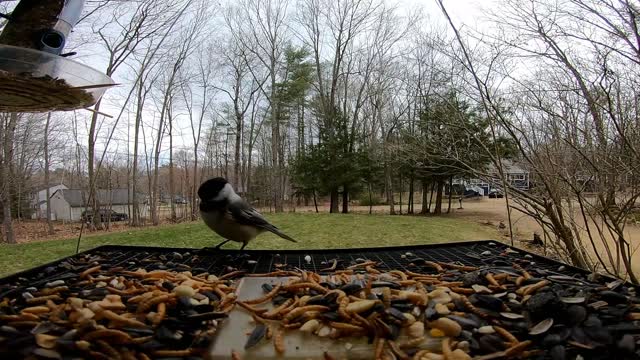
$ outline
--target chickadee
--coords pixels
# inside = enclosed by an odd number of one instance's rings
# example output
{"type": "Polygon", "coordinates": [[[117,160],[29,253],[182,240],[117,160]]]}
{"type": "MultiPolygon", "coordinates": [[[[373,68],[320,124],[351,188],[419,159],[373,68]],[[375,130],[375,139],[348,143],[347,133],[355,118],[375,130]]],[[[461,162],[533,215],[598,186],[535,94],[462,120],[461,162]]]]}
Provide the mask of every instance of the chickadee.
{"type": "Polygon", "coordinates": [[[261,214],[236,194],[231,185],[223,178],[218,177],[206,181],[198,188],[198,195],[200,199],[200,214],[206,225],[226,240],[215,247],[217,249],[229,241],[242,242],[241,251],[245,248],[249,242],[264,231],[272,232],[282,238],[294,242],[298,242],[282,232],[276,227],[268,222],[261,214]]]}

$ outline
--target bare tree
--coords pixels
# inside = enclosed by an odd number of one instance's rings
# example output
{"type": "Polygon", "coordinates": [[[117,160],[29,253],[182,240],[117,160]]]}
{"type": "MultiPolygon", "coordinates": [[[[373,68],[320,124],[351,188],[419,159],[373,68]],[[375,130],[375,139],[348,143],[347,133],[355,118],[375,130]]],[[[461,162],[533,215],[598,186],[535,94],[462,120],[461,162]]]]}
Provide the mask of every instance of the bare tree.
{"type": "MultiPolygon", "coordinates": [[[[281,155],[281,148],[280,107],[277,90],[277,84],[280,80],[280,75],[285,47],[289,39],[289,33],[287,23],[289,7],[289,0],[244,0],[239,3],[238,7],[231,8],[225,19],[233,37],[245,46],[246,51],[254,55],[262,66],[266,69],[268,76],[268,86],[259,86],[269,104],[271,129],[271,159],[273,195],[273,200],[276,212],[283,212],[284,190],[283,170],[285,165],[285,160],[281,155]]],[[[257,82],[262,84],[260,76],[249,66],[252,75],[257,82]]]]}
{"type": "MultiPolygon", "coordinates": [[[[51,113],[49,112],[47,116],[45,125],[44,130],[44,164],[45,179],[46,193],[46,213],[47,231],[49,235],[54,235],[54,230],[51,217],[52,217],[50,196],[51,198],[50,189],[50,158],[49,147],[50,139],[49,134],[51,118],[51,113]]],[[[38,203],[38,207],[40,206],[38,203]]]]}
{"type": "MultiPolygon", "coordinates": [[[[552,1],[538,0],[529,2],[508,1],[492,17],[500,32],[490,37],[484,55],[491,60],[477,61],[478,53],[471,53],[460,31],[451,23],[461,51],[460,60],[471,76],[479,100],[493,124],[515,144],[520,158],[532,172],[537,186],[533,191],[524,192],[506,181],[506,186],[515,196],[516,208],[537,220],[544,231],[551,236],[553,249],[577,265],[594,269],[600,267],[614,276],[626,275],[634,283],[639,282],[631,266],[632,249],[624,230],[637,198],[637,155],[636,142],[637,107],[633,106],[638,70],[634,49],[638,31],[629,20],[638,12],[627,2],[603,2],[598,4],[572,0],[559,7],[552,1]],[[513,67],[523,65],[534,73],[532,78],[503,75],[516,73],[513,67]],[[508,94],[497,86],[506,80],[513,82],[508,94]],[[525,65],[515,59],[527,59],[525,65]],[[635,74],[628,78],[621,74],[635,74]]],[[[486,149],[495,164],[500,168],[500,156],[495,150],[486,149]]]]}
{"type": "Polygon", "coordinates": [[[11,191],[12,187],[11,174],[11,168],[14,156],[13,141],[19,116],[14,113],[10,114],[4,114],[0,115],[0,137],[2,145],[2,152],[0,152],[0,202],[2,205],[4,234],[3,235],[3,241],[12,244],[17,243],[13,229],[11,205],[11,191]]]}

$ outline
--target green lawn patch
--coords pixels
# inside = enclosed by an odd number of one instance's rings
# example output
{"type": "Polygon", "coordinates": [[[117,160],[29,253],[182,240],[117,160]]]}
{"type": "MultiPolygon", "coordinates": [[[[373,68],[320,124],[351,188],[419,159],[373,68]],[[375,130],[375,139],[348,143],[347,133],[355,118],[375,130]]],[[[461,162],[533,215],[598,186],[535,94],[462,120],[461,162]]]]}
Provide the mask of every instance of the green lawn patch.
{"type": "MultiPolygon", "coordinates": [[[[387,215],[299,214],[265,214],[267,218],[286,233],[300,242],[294,243],[279,238],[271,234],[264,234],[248,245],[247,249],[319,249],[376,247],[425,244],[471,240],[497,239],[499,234],[493,229],[476,223],[444,217],[392,216],[387,215]]],[[[200,222],[131,230],[126,232],[91,234],[82,239],[80,251],[103,245],[130,245],[201,248],[218,244],[222,239],[200,222]]],[[[67,239],[15,245],[0,244],[0,276],[4,276],[74,254],[76,247],[76,239],[67,239]]],[[[229,243],[223,248],[239,248],[239,244],[229,243]]]]}

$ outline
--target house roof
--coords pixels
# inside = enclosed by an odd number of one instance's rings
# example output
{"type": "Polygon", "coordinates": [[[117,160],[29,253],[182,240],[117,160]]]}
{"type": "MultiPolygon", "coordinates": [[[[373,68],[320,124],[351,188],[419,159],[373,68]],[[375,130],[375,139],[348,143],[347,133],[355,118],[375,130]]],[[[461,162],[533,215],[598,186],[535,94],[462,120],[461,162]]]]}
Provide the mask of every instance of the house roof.
{"type": "MultiPolygon", "coordinates": [[[[504,160],[503,159],[502,164],[504,171],[508,174],[517,174],[528,173],[530,172],[521,166],[521,165],[510,160],[504,160]]],[[[492,164],[490,168],[493,172],[497,172],[497,168],[492,164]]]]}
{"type": "Polygon", "coordinates": [[[52,183],[48,186],[46,185],[42,185],[38,187],[34,187],[32,191],[35,192],[39,192],[47,189],[48,187],[49,189],[60,186],[64,186],[66,189],[67,187],[65,184],[61,183],[52,183]]]}
{"type": "MultiPolygon", "coordinates": [[[[106,205],[104,204],[119,205],[126,205],[131,203],[128,189],[115,189],[111,190],[97,190],[97,197],[99,204],[106,205]]],[[[88,191],[79,189],[62,189],[55,192],[61,192],[66,201],[70,204],[71,207],[82,207],[86,206],[89,195],[88,191]]]]}

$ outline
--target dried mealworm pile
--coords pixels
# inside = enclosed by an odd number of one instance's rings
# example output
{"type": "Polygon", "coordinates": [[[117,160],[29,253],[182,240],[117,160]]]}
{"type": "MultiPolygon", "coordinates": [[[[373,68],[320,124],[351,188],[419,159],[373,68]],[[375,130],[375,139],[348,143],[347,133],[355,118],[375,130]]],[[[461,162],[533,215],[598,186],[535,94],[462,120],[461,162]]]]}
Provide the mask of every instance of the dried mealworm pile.
{"type": "MultiPolygon", "coordinates": [[[[626,359],[639,358],[636,344],[640,339],[640,300],[636,297],[634,289],[619,282],[597,284],[521,266],[480,268],[425,261],[417,272],[396,270],[382,273],[376,269],[376,262],[363,260],[341,272],[329,267],[331,274],[323,276],[313,272],[297,271],[281,271],[264,275],[289,277],[287,281],[276,286],[264,284],[264,297],[239,303],[238,308],[250,313],[257,325],[247,339],[246,350],[258,346],[274,346],[277,352],[286,355],[283,338],[291,331],[301,331],[312,337],[327,337],[348,345],[349,338],[366,338],[373,347],[372,359],[387,359],[444,360],[530,358],[574,359],[578,356],[588,359],[608,358],[615,353],[626,359]]],[[[326,351],[324,359],[338,358],[326,351]]],[[[234,351],[234,358],[239,359],[240,355],[234,351]]]]}
{"type": "Polygon", "coordinates": [[[205,273],[194,277],[189,271],[152,270],[127,271],[121,268],[104,269],[99,265],[93,264],[70,278],[57,280],[26,289],[17,297],[12,299],[5,297],[0,305],[0,350],[7,358],[48,359],[77,358],[106,359],[140,359],[182,357],[202,357],[210,345],[219,320],[225,318],[235,305],[235,290],[227,275],[220,278],[205,273]]]}

